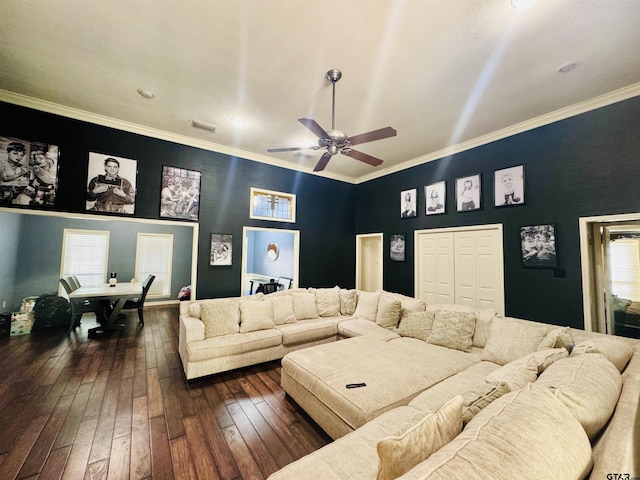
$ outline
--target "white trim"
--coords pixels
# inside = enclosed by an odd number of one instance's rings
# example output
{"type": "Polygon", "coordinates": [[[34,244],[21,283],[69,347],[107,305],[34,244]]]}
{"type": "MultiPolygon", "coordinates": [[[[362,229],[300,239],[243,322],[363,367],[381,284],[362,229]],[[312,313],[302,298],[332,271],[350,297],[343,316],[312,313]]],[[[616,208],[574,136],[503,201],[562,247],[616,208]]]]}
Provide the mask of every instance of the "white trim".
{"type": "Polygon", "coordinates": [[[187,136],[173,133],[93,113],[0,89],[0,100],[5,102],[129,132],[241,158],[349,183],[359,184],[438,159],[455,154],[568,118],[640,95],[640,82],[639,82],[593,98],[475,138],[401,163],[388,168],[377,169],[372,173],[355,178],[324,171],[320,174],[309,168],[304,168],[279,159],[187,136]]]}
{"type": "Polygon", "coordinates": [[[594,300],[592,294],[592,286],[596,280],[593,274],[593,268],[590,254],[591,250],[589,242],[589,231],[592,223],[598,223],[625,222],[640,220],[640,213],[628,213],[626,214],[615,214],[599,216],[583,217],[579,217],[579,233],[580,249],[581,271],[583,298],[583,313],[584,327],[585,331],[591,332],[593,324],[592,311],[592,307],[594,300]]]}

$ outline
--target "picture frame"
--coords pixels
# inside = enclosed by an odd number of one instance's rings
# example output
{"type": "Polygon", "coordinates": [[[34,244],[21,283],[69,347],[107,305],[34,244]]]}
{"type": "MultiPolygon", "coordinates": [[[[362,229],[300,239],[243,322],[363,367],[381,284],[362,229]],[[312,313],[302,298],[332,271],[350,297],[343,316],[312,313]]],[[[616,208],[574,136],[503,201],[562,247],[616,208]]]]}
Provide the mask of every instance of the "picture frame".
{"type": "Polygon", "coordinates": [[[169,166],[163,166],[162,171],[160,203],[160,218],[182,219],[193,221],[199,221],[199,215],[200,196],[201,186],[201,172],[169,166]]]}
{"type": "Polygon", "coordinates": [[[19,139],[11,137],[0,137],[0,167],[6,180],[0,180],[0,206],[19,206],[33,208],[50,208],[54,206],[58,188],[59,150],[58,146],[45,143],[19,139]]]}
{"type": "Polygon", "coordinates": [[[210,266],[232,266],[233,242],[233,235],[229,234],[211,233],[210,252],[210,266]]]}
{"type": "Polygon", "coordinates": [[[556,224],[541,224],[539,225],[522,226],[520,229],[521,257],[522,266],[526,268],[558,268],[557,241],[556,224]]]}
{"type": "Polygon", "coordinates": [[[390,257],[391,261],[398,262],[404,262],[406,259],[406,234],[401,233],[399,234],[392,234],[390,237],[390,257]]]}
{"type": "Polygon", "coordinates": [[[471,176],[461,177],[456,179],[456,202],[457,212],[462,212],[482,209],[481,180],[481,174],[476,174],[471,176]]]}
{"type": "Polygon", "coordinates": [[[137,164],[136,160],[99,153],[89,152],[86,198],[86,211],[93,212],[133,215],[135,211],[137,164]]]}
{"type": "Polygon", "coordinates": [[[494,207],[505,207],[525,204],[525,191],[524,164],[494,171],[494,207]]]}
{"type": "Polygon", "coordinates": [[[426,186],[424,187],[425,191],[425,211],[426,215],[442,214],[446,213],[446,181],[441,181],[426,186]]]}
{"type": "Polygon", "coordinates": [[[401,191],[400,204],[400,218],[411,218],[417,216],[417,188],[401,191]]]}

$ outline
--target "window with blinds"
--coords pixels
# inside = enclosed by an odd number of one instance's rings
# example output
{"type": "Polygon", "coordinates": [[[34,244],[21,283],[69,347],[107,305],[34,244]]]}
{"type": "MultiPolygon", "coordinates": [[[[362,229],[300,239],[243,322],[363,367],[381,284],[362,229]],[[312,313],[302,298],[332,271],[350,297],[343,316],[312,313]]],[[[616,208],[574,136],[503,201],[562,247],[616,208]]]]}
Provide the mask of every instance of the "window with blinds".
{"type": "Polygon", "coordinates": [[[610,269],[612,293],[622,298],[635,301],[640,301],[640,240],[636,239],[618,239],[610,243],[609,253],[610,259],[610,269]]]}
{"type": "Polygon", "coordinates": [[[61,277],[68,275],[76,275],[82,286],[100,285],[107,281],[107,268],[109,240],[109,231],[64,229],[63,234],[63,241],[61,273],[61,277]]]}
{"type": "Polygon", "coordinates": [[[160,234],[138,233],[137,238],[136,258],[135,267],[135,277],[141,282],[145,280],[148,275],[155,275],[156,277],[147,295],[147,298],[155,298],[171,296],[172,253],[173,249],[173,234],[160,234]]]}

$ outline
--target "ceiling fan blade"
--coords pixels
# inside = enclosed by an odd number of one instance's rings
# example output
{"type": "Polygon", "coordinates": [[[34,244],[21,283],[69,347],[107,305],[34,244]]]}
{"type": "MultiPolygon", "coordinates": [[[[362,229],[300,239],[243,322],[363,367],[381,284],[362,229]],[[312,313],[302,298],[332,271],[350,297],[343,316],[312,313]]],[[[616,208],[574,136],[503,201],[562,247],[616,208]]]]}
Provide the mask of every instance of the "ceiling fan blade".
{"type": "Polygon", "coordinates": [[[391,127],[387,127],[357,135],[347,138],[351,145],[356,145],[368,142],[370,142],[386,138],[392,137],[397,135],[397,131],[391,127]]]}
{"type": "Polygon", "coordinates": [[[325,139],[330,139],[328,134],[314,119],[301,118],[297,120],[314,133],[318,138],[325,139]]]}
{"type": "Polygon", "coordinates": [[[322,156],[316,165],[313,171],[318,172],[324,170],[325,168],[332,156],[329,152],[326,153],[322,155],[322,156]]]}
{"type": "Polygon", "coordinates": [[[355,159],[373,166],[378,166],[384,162],[380,159],[372,156],[355,150],[349,149],[344,149],[341,153],[345,155],[355,159]]]}
{"type": "Polygon", "coordinates": [[[276,148],[268,149],[267,152],[273,152],[271,153],[280,152],[300,151],[305,150],[317,150],[324,147],[316,146],[310,146],[308,147],[294,147],[276,148]]]}

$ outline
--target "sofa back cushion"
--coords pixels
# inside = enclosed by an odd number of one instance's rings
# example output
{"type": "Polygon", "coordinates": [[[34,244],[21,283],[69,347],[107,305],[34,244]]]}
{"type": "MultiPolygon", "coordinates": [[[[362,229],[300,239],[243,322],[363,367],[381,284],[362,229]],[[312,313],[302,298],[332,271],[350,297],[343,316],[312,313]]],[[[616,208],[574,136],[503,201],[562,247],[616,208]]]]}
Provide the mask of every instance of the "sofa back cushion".
{"type": "Polygon", "coordinates": [[[489,361],[500,365],[504,365],[523,356],[537,351],[541,343],[552,326],[524,320],[508,317],[494,317],[491,322],[489,336],[481,356],[482,360],[489,361]]]}
{"type": "Polygon", "coordinates": [[[401,435],[386,437],[377,442],[377,450],[379,461],[377,480],[392,480],[402,475],[427,458],[458,435],[462,429],[462,409],[463,401],[461,396],[457,396],[443,405],[436,413],[428,414],[417,423],[401,435]]]}
{"type": "Polygon", "coordinates": [[[378,302],[380,294],[379,292],[372,292],[358,291],[358,301],[353,317],[368,320],[375,322],[376,320],[378,306],[378,302]]]}
{"type": "Polygon", "coordinates": [[[399,301],[402,309],[414,311],[426,311],[426,304],[423,300],[412,297],[402,294],[394,292],[390,292],[383,290],[379,290],[380,293],[387,296],[399,301]]]}
{"type": "Polygon", "coordinates": [[[239,304],[240,314],[240,333],[245,333],[253,331],[269,329],[274,328],[273,313],[273,305],[270,299],[266,299],[262,301],[244,300],[240,300],[239,304]]]}
{"type": "Polygon", "coordinates": [[[332,288],[310,288],[308,292],[315,294],[317,311],[320,317],[332,317],[340,315],[340,288],[337,286],[332,288]]]}
{"type": "Polygon", "coordinates": [[[425,341],[428,339],[431,333],[434,319],[435,311],[408,311],[402,310],[401,318],[398,327],[395,331],[399,336],[416,338],[425,341]]]}
{"type": "Polygon", "coordinates": [[[296,293],[292,295],[293,303],[293,310],[297,320],[302,320],[306,319],[319,318],[319,316],[316,304],[316,295],[312,293],[296,293]]]}
{"type": "Polygon", "coordinates": [[[296,319],[293,308],[293,299],[291,295],[284,296],[269,298],[273,305],[274,325],[280,325],[287,324],[296,322],[296,319]]]}
{"type": "Polygon", "coordinates": [[[191,311],[192,310],[199,315],[195,318],[200,318],[204,325],[204,333],[206,338],[239,332],[239,298],[223,298],[221,299],[214,299],[201,302],[197,304],[197,308],[192,304],[189,309],[192,316],[191,311]]]}
{"type": "Polygon", "coordinates": [[[469,312],[458,312],[443,310],[435,310],[434,319],[431,334],[426,341],[429,343],[466,352],[471,351],[473,334],[475,329],[476,317],[475,313],[469,312]]]}
{"type": "Polygon", "coordinates": [[[619,372],[623,372],[630,359],[633,354],[633,348],[622,339],[617,338],[596,337],[582,341],[574,346],[570,355],[573,357],[588,353],[600,353],[615,365],[619,372]]]}
{"type": "Polygon", "coordinates": [[[427,479],[432,480],[470,479],[512,480],[564,479],[581,479],[587,476],[592,466],[591,445],[583,429],[563,404],[556,399],[547,389],[530,387],[509,393],[497,399],[474,417],[457,437],[399,479],[405,480],[427,479]]]}
{"type": "Polygon", "coordinates": [[[576,419],[580,422],[590,439],[594,439],[611,416],[616,406],[622,387],[622,380],[621,375],[615,366],[602,355],[593,353],[570,357],[554,363],[547,368],[538,378],[536,385],[547,387],[571,412],[576,419]]]}

